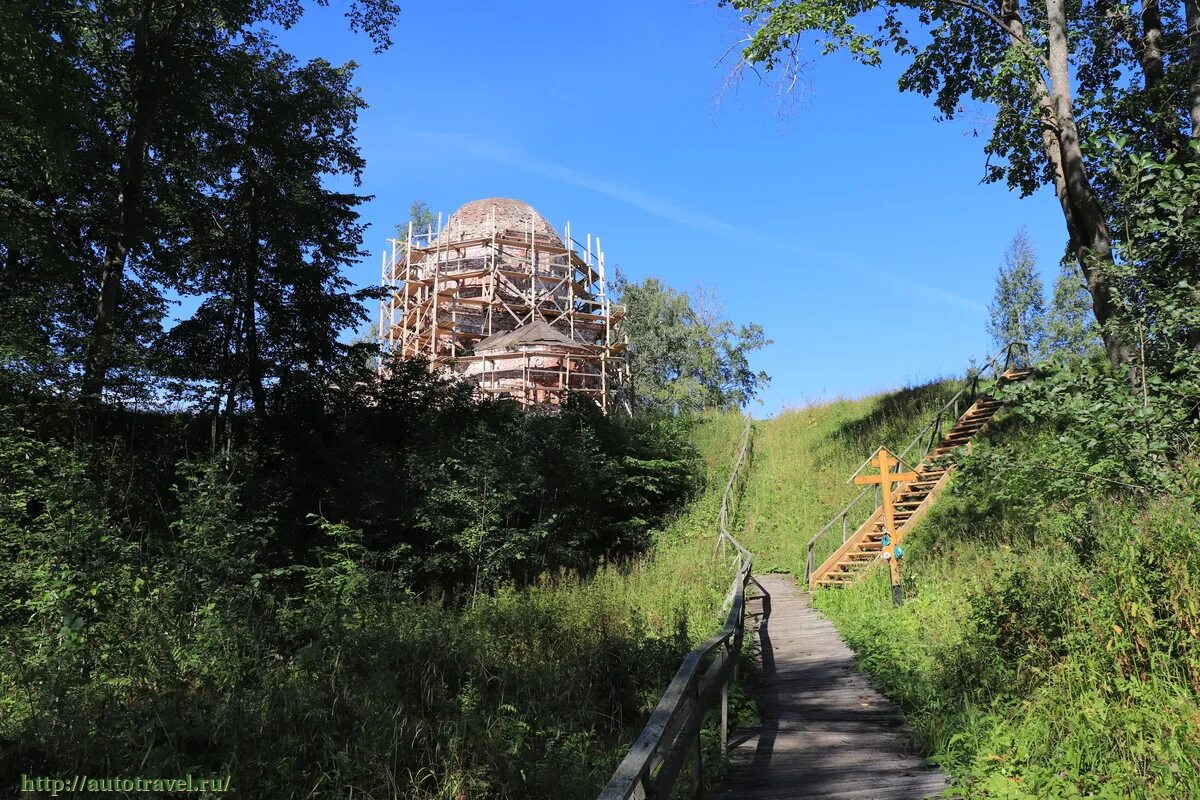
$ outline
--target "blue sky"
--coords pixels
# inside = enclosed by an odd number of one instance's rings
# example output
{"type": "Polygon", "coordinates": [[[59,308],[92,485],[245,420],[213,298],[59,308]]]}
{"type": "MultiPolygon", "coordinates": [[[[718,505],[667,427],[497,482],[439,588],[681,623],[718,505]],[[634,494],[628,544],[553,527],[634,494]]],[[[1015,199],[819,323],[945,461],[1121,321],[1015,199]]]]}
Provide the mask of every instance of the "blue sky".
{"type": "Polygon", "coordinates": [[[1023,200],[1002,185],[983,185],[986,109],[940,124],[928,98],[897,92],[898,59],[877,70],[813,53],[790,107],[784,108],[775,89],[750,76],[722,93],[729,66],[717,62],[741,34],[736,15],[712,2],[440,2],[406,1],[389,51],[373,55],[368,38],[349,33],[337,8],[313,10],[279,41],[297,56],[359,61],[357,81],[370,108],[361,113],[358,137],[367,164],[362,191],[375,197],[362,208],[371,255],[350,272],[357,285],[377,284],[383,242],[416,198],[447,214],[471,199],[500,195],[529,201],[554,225],[601,236],[609,264],[618,264],[633,281],[653,275],[684,291],[700,283],[717,292],[730,319],[762,323],[774,345],[754,355],[753,366],[772,375],[771,384],[751,410],[757,417],[833,396],[853,396],[959,372],[990,348],[983,328],[997,268],[1014,232],[1025,225],[1049,285],[1065,241],[1056,200],[1048,190],[1023,200]]]}

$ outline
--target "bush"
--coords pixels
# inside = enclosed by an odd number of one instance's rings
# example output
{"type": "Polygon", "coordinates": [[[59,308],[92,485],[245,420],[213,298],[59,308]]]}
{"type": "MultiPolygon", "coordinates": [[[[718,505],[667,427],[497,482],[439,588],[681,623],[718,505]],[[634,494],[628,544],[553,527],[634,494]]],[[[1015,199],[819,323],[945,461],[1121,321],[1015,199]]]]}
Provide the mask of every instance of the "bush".
{"type": "Polygon", "coordinates": [[[0,408],[0,781],[15,786],[20,774],[231,775],[241,796],[511,797],[588,797],[603,781],[688,648],[713,620],[729,576],[708,567],[713,522],[683,517],[668,535],[661,532],[702,485],[702,462],[690,438],[710,423],[665,418],[613,419],[577,404],[554,416],[520,412],[508,405],[475,403],[461,388],[413,367],[379,384],[330,389],[328,397],[288,397],[276,415],[213,450],[207,421],[186,415],[89,410],[86,415],[62,400],[11,397],[0,408]]]}

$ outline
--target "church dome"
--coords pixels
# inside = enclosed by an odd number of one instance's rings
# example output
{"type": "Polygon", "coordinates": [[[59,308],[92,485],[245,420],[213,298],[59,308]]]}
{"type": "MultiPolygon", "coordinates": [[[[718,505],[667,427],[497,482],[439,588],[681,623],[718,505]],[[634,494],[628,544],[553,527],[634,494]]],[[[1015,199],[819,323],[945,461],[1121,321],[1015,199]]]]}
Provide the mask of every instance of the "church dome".
{"type": "Polygon", "coordinates": [[[532,217],[534,234],[540,239],[547,239],[554,245],[562,246],[563,242],[550,223],[528,203],[513,199],[494,197],[471,201],[465,204],[452,214],[443,230],[443,234],[449,242],[491,237],[492,231],[490,215],[494,212],[496,235],[509,231],[523,238],[528,236],[532,217]]]}

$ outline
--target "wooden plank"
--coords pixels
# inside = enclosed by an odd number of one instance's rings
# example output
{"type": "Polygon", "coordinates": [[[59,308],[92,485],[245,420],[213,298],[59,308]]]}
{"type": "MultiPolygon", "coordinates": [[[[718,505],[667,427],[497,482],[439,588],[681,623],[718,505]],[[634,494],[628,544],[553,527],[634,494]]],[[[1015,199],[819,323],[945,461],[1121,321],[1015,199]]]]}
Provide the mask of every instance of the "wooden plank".
{"type": "Polygon", "coordinates": [[[755,633],[761,645],[755,692],[761,718],[757,724],[741,728],[732,733],[728,772],[713,797],[747,800],[793,800],[823,798],[846,800],[915,800],[939,795],[948,784],[946,776],[913,752],[909,728],[900,709],[872,688],[868,677],[856,669],[856,658],[829,621],[809,605],[807,593],[799,592],[789,576],[767,575],[758,577],[769,597],[762,602],[765,616],[755,633]]]}

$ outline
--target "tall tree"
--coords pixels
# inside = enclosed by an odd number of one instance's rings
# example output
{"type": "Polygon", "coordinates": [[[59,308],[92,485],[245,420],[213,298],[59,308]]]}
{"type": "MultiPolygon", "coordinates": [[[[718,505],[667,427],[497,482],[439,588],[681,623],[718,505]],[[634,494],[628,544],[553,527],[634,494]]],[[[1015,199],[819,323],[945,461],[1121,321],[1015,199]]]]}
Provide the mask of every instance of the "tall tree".
{"type": "MultiPolygon", "coordinates": [[[[244,58],[255,50],[278,50],[265,26],[289,27],[299,19],[305,6],[295,0],[98,0],[14,0],[5,4],[0,34],[0,106],[16,113],[0,115],[0,143],[35,143],[30,162],[0,168],[0,202],[34,224],[25,234],[3,227],[0,252],[24,279],[25,293],[37,288],[69,307],[47,312],[83,331],[76,349],[71,341],[48,343],[79,377],[82,394],[98,398],[115,370],[138,365],[165,320],[167,292],[178,291],[198,270],[183,261],[200,209],[210,208],[206,190],[220,182],[227,159],[212,149],[236,114],[244,58]],[[45,96],[28,99],[28,78],[40,74],[47,79],[45,96]],[[51,242],[63,251],[45,267],[34,266],[34,258],[47,250],[51,242]],[[52,182],[40,178],[38,165],[50,163],[52,182]]],[[[347,0],[350,27],[368,32],[378,49],[389,45],[388,31],[398,10],[393,0],[347,0]]],[[[46,314],[30,324],[47,327],[46,314]]],[[[270,113],[287,115],[287,107],[277,107],[270,113]]]]}
{"type": "Polygon", "coordinates": [[[1043,284],[1036,270],[1036,256],[1028,240],[1025,230],[1021,229],[1014,236],[1005,254],[1004,261],[998,272],[993,300],[989,307],[987,331],[997,349],[1013,342],[1023,342],[1034,352],[1040,352],[1044,328],[1044,313],[1043,284]]]}
{"type": "Polygon", "coordinates": [[[355,208],[365,197],[328,189],[323,179],[328,175],[350,175],[357,184],[364,164],[355,147],[354,125],[363,102],[351,83],[353,64],[337,68],[320,59],[301,66],[292,57],[266,49],[246,53],[238,67],[245,71],[228,102],[231,113],[220,138],[214,137],[213,156],[225,158],[220,179],[207,193],[184,249],[196,276],[186,289],[204,298],[193,317],[177,326],[168,336],[179,377],[198,377],[217,403],[223,398],[230,413],[245,400],[258,418],[265,415],[268,389],[282,381],[325,381],[350,347],[339,342],[340,333],[365,318],[362,302],[370,292],[352,292],[341,270],[361,255],[362,230],[355,208]]]}
{"type": "Polygon", "coordinates": [[[1039,354],[1040,358],[1062,355],[1081,357],[1103,345],[1093,325],[1087,288],[1080,279],[1077,271],[1067,264],[1063,264],[1053,286],[1050,305],[1045,318],[1044,333],[1039,354]]]}
{"type": "Polygon", "coordinates": [[[674,412],[745,406],[770,380],[765,372],[751,370],[748,359],[750,353],[770,344],[761,327],[753,323],[740,326],[698,308],[687,294],[676,291],[654,277],[639,283],[616,282],[620,300],[628,309],[622,328],[629,338],[629,360],[635,401],[639,406],[674,412]]]}
{"type": "Polygon", "coordinates": [[[1189,135],[1200,138],[1200,13],[1194,0],[1171,3],[1143,0],[1140,9],[1103,0],[1023,2],[1019,0],[869,0],[858,4],[837,0],[721,0],[741,12],[752,33],[743,51],[744,62],[769,69],[794,63],[800,56],[802,35],[815,35],[822,52],[845,48],[857,61],[880,64],[885,47],[910,60],[899,87],[931,95],[944,118],[954,117],[966,97],[996,106],[995,124],[986,146],[990,181],[1004,180],[1027,195],[1046,183],[1055,189],[1072,252],[1090,293],[1092,310],[1102,329],[1106,352],[1113,365],[1129,363],[1133,353],[1127,335],[1117,321],[1121,308],[1112,295],[1116,265],[1112,230],[1116,201],[1110,166],[1121,156],[1137,151],[1161,157],[1179,150],[1189,135]],[[1118,147],[1084,142],[1101,129],[1127,135],[1118,147]]]}

